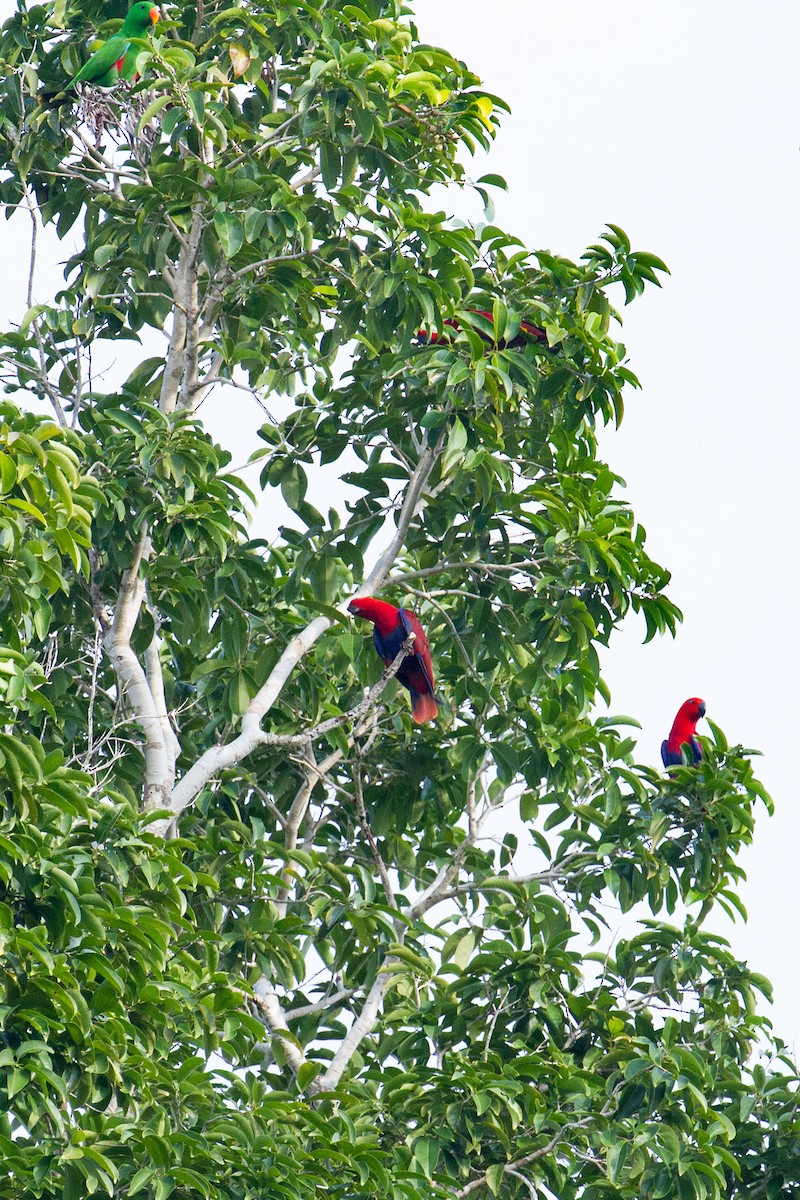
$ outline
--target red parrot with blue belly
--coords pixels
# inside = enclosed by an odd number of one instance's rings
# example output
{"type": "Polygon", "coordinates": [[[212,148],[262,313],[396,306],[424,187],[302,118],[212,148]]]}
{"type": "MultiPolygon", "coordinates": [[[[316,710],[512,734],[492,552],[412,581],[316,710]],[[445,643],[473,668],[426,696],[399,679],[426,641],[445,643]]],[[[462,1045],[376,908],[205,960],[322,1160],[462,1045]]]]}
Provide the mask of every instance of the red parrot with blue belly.
{"type": "Polygon", "coordinates": [[[677,713],[668,738],[663,741],[661,748],[661,756],[665,767],[683,765],[682,747],[686,745],[690,748],[695,766],[702,760],[702,748],[696,736],[697,721],[707,713],[705,701],[694,696],[683,703],[677,713]]]}
{"type": "Polygon", "coordinates": [[[412,647],[401,663],[397,673],[398,680],[408,689],[411,699],[412,718],[417,723],[423,723],[436,718],[438,710],[434,692],[434,677],[428,640],[416,615],[407,609],[400,609],[386,602],[372,598],[358,598],[349,603],[348,611],[372,622],[374,626],[373,638],[376,651],[386,665],[390,665],[411,633],[416,635],[412,647]]]}

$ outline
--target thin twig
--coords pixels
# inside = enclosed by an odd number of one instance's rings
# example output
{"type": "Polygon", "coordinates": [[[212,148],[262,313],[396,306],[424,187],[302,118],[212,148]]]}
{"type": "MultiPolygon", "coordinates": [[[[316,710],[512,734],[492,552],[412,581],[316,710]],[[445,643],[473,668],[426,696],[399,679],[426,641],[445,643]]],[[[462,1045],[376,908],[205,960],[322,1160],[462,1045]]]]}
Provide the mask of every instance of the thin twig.
{"type": "Polygon", "coordinates": [[[491,574],[497,572],[508,572],[512,573],[541,565],[538,559],[530,558],[507,564],[470,560],[460,561],[446,561],[439,563],[432,567],[391,575],[386,582],[390,584],[403,583],[410,580],[420,579],[452,571],[480,572],[486,574],[491,574]]]}
{"type": "Polygon", "coordinates": [[[312,1003],[289,1010],[285,1012],[286,1021],[298,1020],[333,1007],[355,995],[355,988],[340,988],[335,992],[326,996],[318,1002],[312,1003]]]}
{"type": "Polygon", "coordinates": [[[385,891],[387,902],[392,908],[397,908],[397,904],[389,875],[373,833],[368,821],[364,802],[361,772],[361,756],[357,755],[354,770],[354,792],[357,812],[362,831],[368,843],[385,891]]]}
{"type": "Polygon", "coordinates": [[[84,770],[89,770],[88,765],[94,750],[94,714],[97,691],[97,680],[99,663],[100,659],[103,633],[101,625],[97,622],[94,641],[91,654],[91,673],[89,697],[87,716],[87,748],[84,760],[84,770]]]}
{"type": "MultiPolygon", "coordinates": [[[[584,1128],[592,1124],[594,1118],[584,1118],[580,1121],[566,1123],[551,1139],[546,1145],[531,1153],[509,1163],[503,1164],[503,1172],[518,1172],[519,1168],[537,1161],[551,1153],[566,1136],[571,1131],[578,1128],[584,1128]]],[[[454,1193],[455,1200],[460,1200],[482,1187],[487,1187],[485,1173],[454,1193]]]]}

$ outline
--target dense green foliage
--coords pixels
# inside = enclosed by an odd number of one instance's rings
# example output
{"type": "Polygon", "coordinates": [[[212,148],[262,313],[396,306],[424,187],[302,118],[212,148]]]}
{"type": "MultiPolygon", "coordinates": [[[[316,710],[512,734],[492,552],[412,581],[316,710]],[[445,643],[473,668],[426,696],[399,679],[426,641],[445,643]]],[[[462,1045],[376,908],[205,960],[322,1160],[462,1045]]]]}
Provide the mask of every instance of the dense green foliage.
{"type": "Polygon", "coordinates": [[[0,35],[0,194],[6,205],[76,241],[59,291],[0,336],[0,371],[9,397],[0,410],[0,786],[0,1197],[305,1198],[316,1196],[619,1198],[791,1197],[800,1185],[794,1068],[755,1005],[768,986],[702,926],[713,905],[739,911],[737,857],[765,795],[745,752],[713,725],[702,764],[664,776],[635,761],[629,719],[596,716],[606,694],[597,657],[628,610],[642,613],[649,635],[674,631],[679,615],[612,470],[597,457],[596,425],[621,420],[623,388],[634,386],[612,301],[631,301],[666,269],[612,226],[578,263],[528,249],[490,223],[470,229],[425,206],[432,185],[464,182],[460,154],[489,143],[504,105],[446,51],[422,44],[400,0],[176,4],[138,53],[139,84],[65,98],[61,89],[86,56],[86,37],[118,29],[124,8],[60,1],[18,9],[0,35]],[[416,608],[431,638],[441,703],[437,722],[413,727],[406,693],[381,673],[369,637],[345,615],[356,589],[416,608]],[[281,408],[253,437],[265,503],[279,489],[290,516],[270,545],[249,535],[249,495],[196,413],[211,388],[228,385],[281,408]],[[128,377],[92,383],[90,351],[104,340],[142,339],[142,361],[128,377]],[[603,951],[608,913],[635,910],[630,935],[603,951]],[[334,463],[342,485],[323,506],[319,470],[334,463]],[[152,331],[167,330],[167,354],[154,357],[152,331]],[[522,319],[546,333],[516,342],[522,319]]]}

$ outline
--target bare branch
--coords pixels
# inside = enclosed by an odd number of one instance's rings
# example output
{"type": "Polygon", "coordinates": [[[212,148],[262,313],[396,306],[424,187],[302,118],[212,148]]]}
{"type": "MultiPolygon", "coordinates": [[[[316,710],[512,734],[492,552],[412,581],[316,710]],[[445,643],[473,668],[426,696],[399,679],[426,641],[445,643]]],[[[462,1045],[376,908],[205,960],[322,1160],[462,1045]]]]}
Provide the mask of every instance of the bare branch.
{"type": "Polygon", "coordinates": [[[463,840],[455,850],[449,862],[442,866],[432,881],[409,907],[404,914],[411,922],[423,915],[432,907],[451,894],[451,886],[457,876],[467,852],[478,838],[482,825],[494,810],[491,806],[487,806],[479,816],[474,813],[474,799],[476,783],[488,767],[489,757],[485,757],[478,770],[476,778],[468,782],[468,807],[471,788],[473,809],[469,829],[463,840]]]}
{"type": "Polygon", "coordinates": [[[162,666],[160,652],[162,643],[156,632],[145,652],[145,666],[148,685],[153,698],[161,727],[165,746],[170,748],[173,764],[180,752],[180,744],[174,730],[167,709],[162,666]]]}
{"type": "Polygon", "coordinates": [[[505,1168],[506,1173],[520,1180],[527,1188],[533,1200],[538,1200],[538,1193],[532,1181],[518,1171],[514,1169],[510,1165],[505,1168]]]}
{"type": "Polygon", "coordinates": [[[300,117],[300,113],[293,113],[289,118],[265,137],[253,148],[231,160],[228,166],[228,170],[233,170],[251,157],[255,157],[268,146],[275,143],[300,117]]]}
{"type": "MultiPolygon", "coordinates": [[[[68,424],[59,393],[48,378],[44,343],[38,318],[33,320],[32,325],[36,342],[39,361],[39,370],[36,374],[36,378],[45,394],[51,402],[59,424],[64,428],[68,424]]],[[[26,298],[28,310],[32,307],[37,248],[38,223],[37,210],[34,197],[24,177],[19,177],[31,221],[32,230],[26,298]]]]}
{"type": "Polygon", "coordinates": [[[282,262],[298,261],[319,255],[319,250],[301,251],[274,256],[256,261],[232,273],[228,278],[229,282],[236,281],[249,275],[260,269],[269,267],[282,262]]]}
{"type": "Polygon", "coordinates": [[[201,29],[205,18],[204,4],[204,0],[197,0],[196,7],[196,15],[194,27],[190,39],[192,43],[196,44],[201,29]]]}
{"type": "MultiPolygon", "coordinates": [[[[194,384],[186,386],[186,394],[189,407],[194,410],[200,407],[213,387],[219,382],[223,382],[227,385],[236,387],[241,386],[223,378],[220,373],[224,362],[223,355],[219,352],[215,352],[211,359],[210,365],[204,376],[196,380],[194,384]]],[[[248,388],[244,390],[252,391],[253,389],[248,388]]],[[[199,339],[202,339],[202,331],[199,339]]]]}
{"type": "Polygon", "coordinates": [[[477,783],[477,779],[472,779],[468,782],[467,791],[467,806],[468,828],[468,835],[471,841],[474,841],[477,836],[477,828],[475,802],[477,783]]]}
{"type": "Polygon", "coordinates": [[[286,826],[286,817],[281,812],[266,792],[261,788],[251,782],[250,787],[252,791],[261,800],[276,822],[276,825],[282,828],[286,826]]]}
{"type": "Polygon", "coordinates": [[[398,518],[396,532],[389,545],[381,555],[364,583],[351,599],[369,595],[380,588],[403,545],[410,525],[420,506],[429,477],[444,444],[443,436],[434,448],[427,447],[421,456],[414,472],[410,479],[398,518]]]}
{"type": "Polygon", "coordinates": [[[567,856],[559,863],[544,870],[523,875],[491,876],[481,881],[471,880],[462,883],[443,886],[418,909],[422,896],[413,904],[414,916],[419,916],[435,904],[463,895],[493,891],[509,891],[518,886],[532,883],[541,884],[564,882],[582,874],[584,865],[591,863],[596,864],[596,857],[586,852],[577,852],[567,856]]]}
{"type": "Polygon", "coordinates": [[[341,757],[341,751],[336,751],[321,765],[317,764],[312,745],[308,743],[304,748],[303,760],[307,768],[306,776],[296,795],[284,824],[286,834],[285,841],[287,849],[294,849],[297,843],[298,833],[308,808],[311,794],[318,781],[325,776],[327,762],[331,765],[341,757]]]}
{"type": "Polygon", "coordinates": [[[94,714],[97,691],[97,678],[102,646],[102,626],[97,621],[94,641],[91,652],[91,676],[87,716],[87,748],[84,760],[84,769],[88,771],[88,765],[94,750],[94,714]]]}
{"type": "Polygon", "coordinates": [[[289,185],[291,191],[296,192],[315,179],[321,174],[321,166],[317,165],[298,178],[289,185]]]}
{"type": "Polygon", "coordinates": [[[169,276],[165,276],[170,284],[174,300],[171,332],[168,353],[163,375],[159,406],[162,412],[173,413],[182,398],[186,404],[193,393],[196,380],[197,330],[198,309],[197,290],[198,253],[205,224],[202,212],[202,206],[199,202],[195,205],[189,235],[183,240],[175,267],[169,276]]]}
{"type": "MultiPolygon", "coordinates": [[[[449,628],[451,636],[460,652],[465,670],[474,679],[483,685],[483,681],[476,671],[465,645],[447,609],[437,601],[434,594],[427,590],[423,591],[413,588],[407,590],[430,603],[439,613],[449,628]]],[[[459,589],[457,593],[462,598],[468,595],[463,589],[459,589]]],[[[472,598],[480,600],[481,597],[477,596],[472,598]]]]}
{"type": "MultiPolygon", "coordinates": [[[[329,1090],[337,1085],[348,1064],[364,1037],[368,1036],[376,1023],[381,1002],[391,977],[391,968],[396,961],[390,953],[384,960],[361,1010],[342,1041],[327,1071],[315,1080],[310,1090],[314,1091],[329,1090]]],[[[475,823],[474,835],[467,835],[454,852],[449,863],[443,866],[432,883],[403,914],[404,925],[417,918],[440,900],[442,892],[452,883],[459,870],[465,854],[477,837],[481,824],[493,809],[489,807],[475,823]]],[[[398,941],[403,942],[404,926],[397,925],[398,941]]],[[[478,771],[478,778],[487,768],[489,759],[485,759],[478,771]]],[[[386,895],[394,897],[390,889],[386,895]]]]}
{"type": "Polygon", "coordinates": [[[82,405],[83,374],[82,369],[81,346],[80,336],[76,335],[74,357],[75,368],[74,373],[72,429],[77,428],[82,405]]]}
{"type": "Polygon", "coordinates": [[[199,354],[199,295],[198,276],[195,259],[194,267],[188,272],[185,286],[186,306],[187,304],[185,348],[181,381],[181,407],[192,407],[197,389],[199,354]]]}
{"type": "Polygon", "coordinates": [[[38,227],[37,210],[26,182],[22,180],[23,189],[31,220],[31,243],[29,269],[26,298],[28,310],[33,306],[33,291],[36,261],[38,227]]]}
{"type": "Polygon", "coordinates": [[[483,1061],[487,1063],[492,1038],[500,1015],[504,1008],[510,989],[506,985],[501,1000],[494,1006],[491,1019],[485,1036],[484,1045],[483,1061]]]}
{"type": "MultiPolygon", "coordinates": [[[[307,769],[306,774],[294,799],[287,817],[281,819],[285,835],[285,846],[287,850],[292,850],[296,847],[299,829],[308,808],[312,791],[318,780],[317,764],[312,745],[308,742],[303,748],[303,760],[307,769]]],[[[292,865],[288,862],[282,872],[282,884],[276,899],[276,910],[279,920],[285,916],[293,871],[292,865]]]]}
{"type": "Polygon", "coordinates": [[[112,626],[116,639],[130,640],[140,612],[145,593],[145,585],[138,572],[142,561],[148,561],[152,550],[147,522],[143,522],[131,565],[123,574],[112,626]]]}

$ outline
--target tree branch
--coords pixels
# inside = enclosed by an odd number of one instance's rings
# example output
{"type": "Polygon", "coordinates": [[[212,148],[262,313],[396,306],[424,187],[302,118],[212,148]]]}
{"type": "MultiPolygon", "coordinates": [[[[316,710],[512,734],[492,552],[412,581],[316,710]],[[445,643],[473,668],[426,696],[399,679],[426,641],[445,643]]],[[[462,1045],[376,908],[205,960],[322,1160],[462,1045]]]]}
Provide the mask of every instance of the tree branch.
{"type": "MultiPolygon", "coordinates": [[[[287,739],[265,734],[260,729],[261,722],[281,693],[294,669],[315,643],[332,625],[331,617],[321,616],[313,620],[289,642],[266,681],[251,702],[242,719],[240,734],[225,745],[212,747],[203,754],[176,785],[169,800],[174,820],[216,774],[240,761],[260,745],[303,745],[324,730],[353,719],[368,709],[374,691],[349,714],[333,719],[334,725],[324,723],[315,730],[287,739]]],[[[379,557],[366,580],[353,596],[341,601],[337,608],[343,615],[352,599],[371,594],[378,590],[404,543],[409,527],[422,502],[425,487],[443,445],[441,436],[435,447],[425,449],[410,480],[398,515],[396,531],[389,544],[379,557]]],[[[383,678],[377,686],[385,685],[383,678]]]]}
{"type": "MultiPolygon", "coordinates": [[[[391,978],[391,969],[396,959],[389,953],[384,960],[361,1010],[342,1041],[330,1065],[324,1074],[316,1079],[309,1090],[313,1092],[332,1089],[337,1085],[348,1064],[361,1042],[374,1028],[383,997],[391,978]]],[[[481,824],[494,809],[488,805],[483,814],[475,822],[473,835],[468,834],[455,851],[449,863],[442,868],[432,883],[422,894],[403,914],[403,926],[397,926],[398,941],[402,942],[406,926],[439,901],[441,890],[451,882],[457,873],[467,850],[477,838],[481,824]]],[[[485,759],[478,771],[478,778],[486,769],[489,762],[485,759]]],[[[391,889],[386,893],[394,899],[391,889]]]]}
{"type": "MultiPolygon", "coordinates": [[[[594,1118],[584,1118],[579,1121],[566,1123],[545,1145],[533,1152],[509,1163],[503,1164],[503,1172],[516,1174],[520,1168],[539,1160],[552,1152],[570,1131],[579,1128],[584,1128],[592,1124],[594,1118]]],[[[455,1200],[461,1200],[483,1186],[488,1188],[485,1174],[453,1193],[455,1200]]]]}
{"type": "Polygon", "coordinates": [[[463,840],[455,850],[449,862],[442,866],[433,880],[409,907],[404,914],[408,921],[415,921],[443,899],[448,897],[450,886],[458,873],[468,850],[477,841],[482,825],[494,810],[489,804],[479,816],[474,812],[474,798],[476,782],[488,767],[488,758],[484,758],[478,770],[475,780],[467,781],[467,796],[469,813],[469,829],[463,840]]]}
{"type": "Polygon", "coordinates": [[[356,759],[354,774],[354,787],[357,812],[362,831],[369,845],[374,861],[383,884],[387,902],[392,908],[397,908],[397,904],[389,875],[384,861],[367,818],[364,801],[361,774],[360,755],[356,759]]]}
{"type": "Polygon", "coordinates": [[[159,404],[162,413],[173,413],[181,401],[184,406],[193,394],[196,377],[196,354],[197,350],[196,325],[198,314],[197,291],[197,260],[204,227],[201,203],[194,206],[192,222],[188,237],[183,240],[174,271],[166,277],[171,287],[174,302],[170,342],[162,382],[159,404]]]}
{"type": "Polygon", "coordinates": [[[336,1006],[354,995],[356,989],[348,988],[340,988],[335,992],[326,996],[319,1001],[295,1008],[284,1013],[285,1019],[289,1021],[298,1020],[336,1006]]]}
{"type": "Polygon", "coordinates": [[[180,744],[173,728],[167,709],[162,665],[160,656],[161,640],[156,632],[145,652],[145,667],[148,686],[155,705],[162,731],[164,743],[170,752],[174,769],[174,763],[180,751],[180,744]]]}
{"type": "Polygon", "coordinates": [[[313,1081],[308,1090],[312,1094],[331,1090],[337,1086],[346,1068],[364,1037],[368,1035],[375,1024],[384,994],[392,978],[391,966],[395,960],[389,954],[382,964],[360,1012],[347,1032],[327,1070],[313,1081]]]}
{"type": "Polygon", "coordinates": [[[253,995],[271,1034],[280,1041],[288,1063],[295,1076],[306,1060],[287,1024],[287,1019],[277,995],[268,979],[262,975],[253,988],[253,995]]]}
{"type": "Polygon", "coordinates": [[[232,273],[229,277],[228,282],[237,281],[262,268],[266,268],[279,263],[297,261],[318,256],[320,251],[312,250],[293,252],[266,258],[256,261],[232,273]]]}
{"type": "Polygon", "coordinates": [[[510,563],[496,563],[471,560],[459,561],[447,561],[441,562],[431,567],[393,575],[387,580],[387,584],[403,583],[408,581],[420,579],[452,571],[479,572],[485,574],[491,574],[497,572],[508,572],[512,573],[518,570],[523,571],[529,568],[540,566],[539,560],[530,558],[510,563]]]}
{"type": "Polygon", "coordinates": [[[184,807],[190,803],[201,786],[226,767],[233,765],[257,747],[266,746],[293,748],[304,747],[333,729],[348,723],[358,723],[375,704],[388,683],[397,672],[405,656],[409,652],[415,638],[415,634],[410,634],[391,664],[386,667],[380,678],[357,705],[339,716],[331,718],[299,734],[289,735],[272,734],[261,731],[258,726],[241,734],[230,743],[207,750],[174,789],[170,804],[174,814],[169,823],[171,825],[184,807]],[[188,796],[180,808],[176,807],[176,797],[181,801],[184,795],[188,796]],[[203,777],[203,783],[196,787],[196,781],[203,777]],[[189,795],[189,788],[197,789],[189,795]]]}
{"type": "Polygon", "coordinates": [[[481,881],[471,880],[464,883],[443,887],[435,897],[417,912],[419,900],[414,903],[415,916],[420,915],[435,904],[465,894],[488,891],[508,891],[517,886],[533,883],[540,884],[561,882],[583,873],[581,868],[569,869],[574,864],[581,860],[596,863],[596,858],[586,852],[577,852],[565,857],[559,864],[541,871],[518,876],[491,876],[481,881]]]}
{"type": "Polygon", "coordinates": [[[145,582],[139,575],[139,566],[150,556],[151,546],[147,524],[143,523],[132,564],[123,575],[113,620],[109,621],[97,600],[98,616],[105,630],[104,644],[121,691],[132,706],[134,718],[144,734],[145,775],[143,797],[143,805],[146,810],[165,806],[174,780],[174,764],[173,741],[166,739],[162,719],[166,719],[165,708],[160,712],[144,670],[130,643],[145,595],[145,582]]]}

